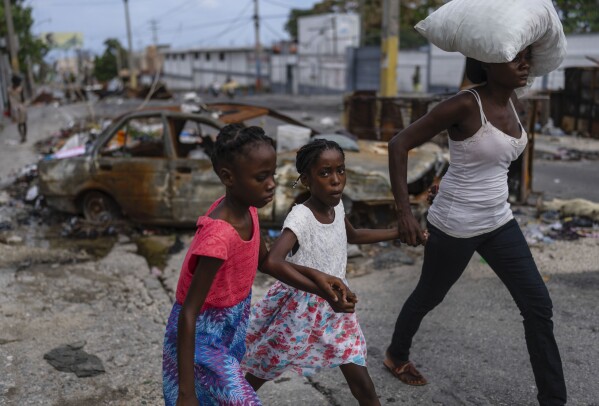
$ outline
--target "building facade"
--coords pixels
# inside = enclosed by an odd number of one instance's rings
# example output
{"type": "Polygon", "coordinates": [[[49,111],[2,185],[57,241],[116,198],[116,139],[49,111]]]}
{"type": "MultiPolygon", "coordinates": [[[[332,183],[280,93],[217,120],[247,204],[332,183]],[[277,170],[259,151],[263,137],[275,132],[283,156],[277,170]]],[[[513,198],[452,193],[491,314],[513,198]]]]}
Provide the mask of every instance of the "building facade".
{"type": "MultiPolygon", "coordinates": [[[[298,20],[298,46],[282,48],[276,46],[263,50],[261,61],[261,81],[269,91],[292,94],[309,94],[340,93],[357,90],[378,90],[380,73],[380,49],[376,47],[359,48],[360,20],[358,15],[346,14],[326,14],[315,16],[303,17],[298,20]]],[[[206,90],[215,83],[222,84],[229,78],[234,79],[242,88],[253,89],[257,72],[254,47],[176,50],[165,50],[163,74],[167,86],[173,90],[206,90]]],[[[457,52],[446,52],[434,46],[413,50],[399,50],[397,69],[397,86],[399,92],[447,93],[456,91],[460,87],[464,71],[465,57],[457,52]]],[[[596,45],[599,41],[599,33],[567,36],[567,55],[560,68],[543,78],[538,78],[533,85],[532,90],[557,90],[564,87],[564,69],[570,67],[595,66],[599,60],[599,51],[596,45]]]]}
{"type": "MultiPolygon", "coordinates": [[[[228,78],[235,80],[241,88],[253,89],[256,82],[256,60],[254,48],[196,48],[183,50],[163,50],[163,80],[169,89],[176,91],[203,91],[208,89],[216,83],[221,85],[226,82],[228,78]]],[[[264,85],[269,86],[270,68],[270,49],[264,49],[261,55],[261,78],[264,85]]]]}

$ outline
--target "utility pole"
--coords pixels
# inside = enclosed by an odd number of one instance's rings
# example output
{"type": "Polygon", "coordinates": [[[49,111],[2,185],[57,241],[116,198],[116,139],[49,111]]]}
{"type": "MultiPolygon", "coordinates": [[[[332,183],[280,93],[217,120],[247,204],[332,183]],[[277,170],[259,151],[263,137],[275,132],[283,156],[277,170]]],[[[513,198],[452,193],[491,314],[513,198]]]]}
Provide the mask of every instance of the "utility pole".
{"type": "Polygon", "coordinates": [[[29,87],[30,96],[33,98],[35,95],[35,86],[33,77],[32,66],[31,57],[30,55],[26,55],[27,71],[27,79],[29,87]]]}
{"type": "Polygon", "coordinates": [[[128,64],[130,79],[130,87],[136,90],[137,86],[137,80],[133,63],[133,52],[131,30],[129,12],[128,4],[128,0],[123,0],[125,8],[126,23],[128,42],[128,64]]]}
{"type": "Polygon", "coordinates": [[[333,14],[331,22],[332,27],[333,47],[333,53],[336,57],[337,55],[337,51],[338,47],[337,43],[338,39],[337,32],[337,26],[336,22],[337,14],[333,14]]]}
{"type": "Polygon", "coordinates": [[[122,68],[121,50],[120,48],[116,48],[116,59],[117,71],[117,75],[120,79],[120,76],[122,68]]]}
{"type": "Polygon", "coordinates": [[[360,26],[359,43],[359,47],[363,47],[365,42],[364,34],[365,30],[364,29],[365,25],[364,21],[365,11],[365,0],[359,0],[359,6],[360,26]]]}
{"type": "Polygon", "coordinates": [[[18,53],[18,48],[17,41],[14,30],[10,0],[4,0],[4,11],[6,20],[8,37],[8,43],[10,51],[11,61],[11,65],[14,73],[18,73],[20,70],[19,66],[18,53]]]}
{"type": "Polygon", "coordinates": [[[381,70],[380,87],[379,92],[381,97],[393,97],[397,95],[397,82],[396,73],[399,42],[399,0],[383,0],[382,17],[383,22],[382,25],[381,51],[382,51],[381,60],[381,70]]]}
{"type": "Polygon", "coordinates": [[[254,0],[254,16],[255,38],[255,48],[256,70],[256,80],[255,85],[256,89],[256,93],[260,93],[262,89],[261,76],[261,55],[262,51],[260,41],[260,30],[259,11],[259,7],[258,0],[254,0]]]}
{"type": "Polygon", "coordinates": [[[431,93],[432,70],[432,60],[433,44],[429,41],[428,45],[427,54],[427,62],[426,83],[426,89],[427,93],[431,93]]]}
{"type": "Polygon", "coordinates": [[[150,22],[151,29],[152,31],[153,43],[156,47],[158,44],[158,38],[157,34],[158,28],[158,23],[156,19],[152,19],[150,22]]]}

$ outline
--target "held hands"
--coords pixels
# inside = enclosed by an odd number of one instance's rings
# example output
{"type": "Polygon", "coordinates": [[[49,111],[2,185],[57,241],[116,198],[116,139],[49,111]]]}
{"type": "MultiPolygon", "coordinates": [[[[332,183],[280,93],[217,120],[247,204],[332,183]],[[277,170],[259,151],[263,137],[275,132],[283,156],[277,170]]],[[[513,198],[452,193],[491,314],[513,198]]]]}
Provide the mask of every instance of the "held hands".
{"type": "Polygon", "coordinates": [[[398,215],[398,232],[400,240],[404,243],[414,247],[420,245],[425,245],[428,238],[428,231],[421,229],[419,224],[412,213],[408,211],[407,213],[398,215]]]}
{"type": "Polygon", "coordinates": [[[432,185],[428,190],[427,199],[427,203],[428,201],[429,205],[432,205],[435,198],[438,193],[439,189],[439,186],[437,185],[432,185]]]}
{"type": "Polygon", "coordinates": [[[335,312],[353,313],[355,310],[355,304],[358,301],[356,295],[352,292],[349,289],[342,280],[334,276],[322,273],[318,273],[317,275],[314,275],[313,281],[325,294],[323,297],[331,306],[335,312]]]}
{"type": "Polygon", "coordinates": [[[357,296],[346,287],[346,292],[344,293],[338,290],[335,290],[336,296],[335,300],[326,299],[329,304],[333,310],[337,313],[355,313],[355,305],[358,301],[357,296]]]}

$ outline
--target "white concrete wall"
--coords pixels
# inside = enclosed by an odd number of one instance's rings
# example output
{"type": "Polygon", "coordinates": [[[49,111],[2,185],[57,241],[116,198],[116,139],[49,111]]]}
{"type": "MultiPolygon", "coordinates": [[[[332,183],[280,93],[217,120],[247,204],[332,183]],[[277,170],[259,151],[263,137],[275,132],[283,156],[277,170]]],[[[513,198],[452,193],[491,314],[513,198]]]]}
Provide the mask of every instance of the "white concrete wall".
{"type": "MultiPolygon", "coordinates": [[[[255,82],[256,67],[253,48],[246,49],[202,49],[165,52],[164,72],[166,85],[173,90],[192,90],[204,89],[215,81],[222,84],[230,74],[241,86],[252,86],[255,82]],[[221,51],[224,55],[224,61],[220,57],[221,51]],[[205,57],[210,53],[210,61],[205,57]],[[185,55],[183,60],[180,55],[185,55]]],[[[294,77],[296,83],[292,84],[293,89],[307,88],[324,91],[344,91],[346,84],[345,48],[338,50],[338,56],[327,51],[331,43],[324,37],[319,46],[312,44],[310,49],[313,53],[300,53],[296,55],[272,55],[272,67],[269,66],[271,57],[264,52],[261,70],[263,77],[268,76],[268,81],[283,87],[287,79],[287,64],[295,64],[294,77]]],[[[450,53],[433,46],[431,53],[431,87],[433,91],[452,91],[458,88],[461,83],[466,58],[458,53],[450,53]]],[[[568,54],[561,67],[547,76],[547,89],[558,89],[564,86],[563,68],[575,66],[591,66],[595,64],[585,56],[599,58],[599,34],[568,36],[568,54]]],[[[427,93],[427,62],[429,58],[428,52],[425,48],[421,50],[400,50],[398,57],[397,80],[399,92],[414,92],[412,80],[416,66],[420,66],[421,90],[427,93]]],[[[533,90],[542,89],[543,79],[538,77],[533,86],[533,90]]]]}
{"type": "MultiPolygon", "coordinates": [[[[194,49],[178,51],[164,51],[165,58],[163,72],[164,80],[169,88],[175,90],[193,90],[206,89],[215,82],[222,84],[231,76],[240,86],[251,86],[255,83],[256,67],[254,50],[250,48],[244,49],[194,49]]],[[[262,64],[261,73],[263,78],[269,76],[269,55],[265,51],[262,56],[262,64]]]]}
{"type": "Polygon", "coordinates": [[[354,47],[358,46],[360,37],[360,17],[356,14],[337,14],[332,13],[298,18],[298,53],[303,55],[318,54],[323,54],[344,55],[346,47],[354,47]]]}

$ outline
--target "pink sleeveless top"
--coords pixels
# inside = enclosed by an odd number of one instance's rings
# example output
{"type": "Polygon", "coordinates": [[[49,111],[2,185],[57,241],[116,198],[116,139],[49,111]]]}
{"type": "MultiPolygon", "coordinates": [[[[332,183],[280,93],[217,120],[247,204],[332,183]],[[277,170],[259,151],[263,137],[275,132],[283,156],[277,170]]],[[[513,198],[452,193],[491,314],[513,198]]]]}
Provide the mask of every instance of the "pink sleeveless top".
{"type": "Polygon", "coordinates": [[[176,300],[179,304],[183,304],[189,289],[199,256],[205,256],[225,260],[216,274],[202,310],[208,307],[231,307],[241,302],[249,295],[256,273],[258,265],[260,241],[260,234],[258,217],[256,208],[250,207],[250,211],[253,227],[251,239],[247,241],[243,240],[232,225],[225,221],[207,217],[222,200],[224,196],[215,201],[204,216],[200,216],[197,222],[197,230],[182,266],[178,282],[176,294],[176,300]]]}

